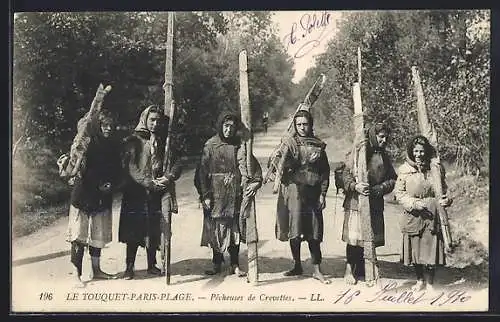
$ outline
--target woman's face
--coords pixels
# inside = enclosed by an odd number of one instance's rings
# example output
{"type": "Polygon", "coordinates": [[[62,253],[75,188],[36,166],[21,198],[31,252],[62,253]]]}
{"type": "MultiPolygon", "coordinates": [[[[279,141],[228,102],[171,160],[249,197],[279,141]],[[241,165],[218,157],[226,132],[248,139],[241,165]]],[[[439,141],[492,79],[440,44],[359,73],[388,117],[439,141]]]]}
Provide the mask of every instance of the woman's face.
{"type": "Polygon", "coordinates": [[[423,145],[421,144],[416,144],[413,149],[413,155],[416,163],[421,163],[424,161],[425,155],[425,150],[423,145]]]}
{"type": "Polygon", "coordinates": [[[379,147],[383,149],[384,148],[386,147],[387,143],[387,135],[386,131],[381,131],[376,134],[376,136],[377,142],[379,147]]]}
{"type": "Polygon", "coordinates": [[[155,112],[152,112],[148,114],[146,122],[146,126],[149,131],[153,133],[155,133],[159,131],[160,129],[161,116],[159,113],[155,112]]]}
{"type": "Polygon", "coordinates": [[[298,135],[302,137],[308,136],[311,131],[311,127],[309,122],[307,118],[303,116],[300,116],[295,119],[295,125],[297,132],[298,135]]]}
{"type": "Polygon", "coordinates": [[[103,120],[100,125],[101,130],[103,137],[108,138],[112,135],[113,129],[113,122],[110,120],[103,120]]]}
{"type": "Polygon", "coordinates": [[[223,136],[227,139],[231,138],[235,135],[236,131],[236,126],[234,121],[230,119],[223,121],[222,130],[223,136]]]}

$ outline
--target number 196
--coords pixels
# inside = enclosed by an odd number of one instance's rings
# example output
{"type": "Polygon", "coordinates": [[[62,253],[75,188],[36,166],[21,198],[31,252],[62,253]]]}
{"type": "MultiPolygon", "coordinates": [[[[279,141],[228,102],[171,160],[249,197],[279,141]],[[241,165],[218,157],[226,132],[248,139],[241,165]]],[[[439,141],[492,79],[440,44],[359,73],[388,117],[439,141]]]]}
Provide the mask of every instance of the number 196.
{"type": "Polygon", "coordinates": [[[53,294],[50,292],[43,292],[41,293],[40,294],[39,299],[42,300],[49,300],[49,301],[53,299],[53,294]]]}

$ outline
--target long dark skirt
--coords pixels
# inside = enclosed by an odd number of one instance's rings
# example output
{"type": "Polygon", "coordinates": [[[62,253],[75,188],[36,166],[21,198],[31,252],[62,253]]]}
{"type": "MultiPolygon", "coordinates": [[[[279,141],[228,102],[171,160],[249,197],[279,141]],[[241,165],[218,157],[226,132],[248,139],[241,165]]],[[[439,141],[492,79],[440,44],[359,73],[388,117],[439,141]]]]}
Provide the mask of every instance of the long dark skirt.
{"type": "Polygon", "coordinates": [[[421,264],[428,265],[445,265],[446,263],[445,259],[444,244],[441,233],[432,233],[429,229],[425,229],[418,235],[411,235],[403,233],[402,247],[401,252],[401,262],[405,265],[421,264]]]}
{"type": "Polygon", "coordinates": [[[143,247],[154,248],[158,248],[160,244],[161,234],[161,219],[162,213],[158,211],[147,214],[143,212],[122,212],[120,216],[119,241],[125,243],[135,243],[143,247]]]}
{"type": "Polygon", "coordinates": [[[290,239],[299,237],[304,240],[317,240],[321,242],[323,239],[323,215],[321,209],[317,205],[320,193],[320,187],[302,186],[294,184],[284,185],[283,183],[280,188],[277,205],[277,219],[275,229],[276,237],[281,241],[286,241],[290,239]]]}
{"type": "Polygon", "coordinates": [[[202,236],[201,237],[201,246],[209,247],[219,253],[225,253],[230,245],[239,245],[240,243],[239,222],[237,217],[215,218],[211,217],[211,212],[204,209],[202,236]]]}

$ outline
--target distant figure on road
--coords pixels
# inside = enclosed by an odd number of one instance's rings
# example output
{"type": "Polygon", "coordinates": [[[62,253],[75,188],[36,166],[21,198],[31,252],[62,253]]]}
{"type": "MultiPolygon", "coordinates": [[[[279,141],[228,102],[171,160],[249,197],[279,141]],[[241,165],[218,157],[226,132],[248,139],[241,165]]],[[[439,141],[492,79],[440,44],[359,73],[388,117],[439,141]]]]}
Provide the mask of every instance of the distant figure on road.
{"type": "Polygon", "coordinates": [[[325,150],[326,144],[314,135],[313,128],[313,119],[311,114],[304,110],[296,112],[293,120],[294,132],[292,136],[286,137],[283,141],[288,152],[284,153],[285,162],[277,204],[276,237],[281,241],[289,241],[294,264],[294,268],[284,273],[285,276],[294,276],[303,274],[300,251],[302,241],[307,241],[311,255],[314,270],[313,277],[326,284],[331,282],[324,277],[320,269],[322,258],[320,246],[323,239],[323,210],[326,206],[325,198],[329,185],[330,168],[325,150]]]}
{"type": "MultiPolygon", "coordinates": [[[[438,199],[435,194],[433,180],[435,180],[430,174],[430,166],[431,158],[434,154],[434,149],[430,144],[426,137],[419,135],[412,139],[407,146],[407,161],[398,168],[398,178],[395,189],[395,196],[404,209],[401,219],[401,229],[403,234],[401,260],[404,265],[413,265],[415,269],[417,282],[411,289],[417,293],[426,287],[428,291],[432,291],[436,266],[445,265],[444,241],[439,223],[438,206],[449,207],[453,201],[446,196],[438,199]],[[424,281],[424,267],[427,277],[424,281]]],[[[445,171],[442,167],[441,178],[443,190],[446,193],[445,171]]]]}
{"type": "Polygon", "coordinates": [[[240,126],[240,120],[232,113],[223,113],[218,120],[217,127],[218,133],[209,139],[204,146],[201,159],[195,178],[195,185],[198,191],[204,209],[203,226],[201,241],[201,246],[211,247],[213,254],[213,269],[205,271],[208,276],[220,273],[226,250],[230,256],[230,274],[235,274],[240,277],[246,276],[246,272],[242,271],[239,266],[239,259],[240,241],[244,241],[240,225],[240,210],[243,194],[253,196],[262,184],[262,172],[258,161],[254,159],[254,172],[250,178],[246,170],[246,150],[241,147],[241,139],[236,133],[240,126]],[[246,187],[244,192],[242,187],[246,187]]]}
{"type": "Polygon", "coordinates": [[[113,137],[114,121],[111,115],[106,111],[101,111],[98,117],[98,123],[95,127],[95,132],[90,133],[89,142],[79,177],[76,175],[71,196],[71,203],[69,212],[68,239],[71,243],[71,261],[75,267],[76,287],[85,286],[81,279],[82,271],[82,262],[86,245],[88,247],[91,258],[93,274],[93,279],[111,279],[117,277],[101,271],[100,264],[101,249],[112,240],[112,194],[120,189],[122,172],[120,154],[120,142],[113,137]]]}
{"type": "Polygon", "coordinates": [[[389,193],[393,190],[397,176],[389,157],[385,151],[390,130],[384,123],[376,123],[368,129],[367,138],[355,146],[352,152],[348,154],[349,158],[343,172],[343,184],[345,196],[343,205],[344,211],[344,218],[342,234],[342,240],[347,243],[346,248],[346,268],[344,277],[346,284],[356,284],[358,280],[364,277],[367,285],[373,287],[378,279],[378,269],[375,248],[385,244],[384,209],[384,195],[389,193]],[[363,143],[366,148],[366,154],[368,174],[368,182],[360,182],[357,178],[356,171],[358,162],[362,162],[358,157],[359,150],[363,143]],[[358,208],[359,194],[369,196],[370,210],[370,218],[366,219],[361,217],[358,208]],[[371,275],[372,279],[365,279],[371,275]]]}
{"type": "Polygon", "coordinates": [[[152,104],[142,112],[134,133],[125,140],[125,156],[124,160],[127,171],[127,181],[123,191],[122,203],[120,219],[119,236],[120,242],[126,243],[126,267],[124,278],[128,280],[134,278],[134,268],[137,250],[139,246],[147,248],[147,273],[153,275],[161,275],[161,270],[156,265],[156,254],[160,244],[161,234],[161,220],[164,212],[177,212],[177,203],[173,183],[182,175],[176,147],[172,147],[172,165],[170,173],[163,173],[163,163],[167,133],[167,119],[164,115],[162,109],[152,104]],[[169,200],[166,210],[162,208],[162,198],[169,200]]]}
{"type": "Polygon", "coordinates": [[[266,111],[264,111],[262,118],[262,123],[264,128],[264,132],[267,133],[268,123],[269,113],[266,111]]]}

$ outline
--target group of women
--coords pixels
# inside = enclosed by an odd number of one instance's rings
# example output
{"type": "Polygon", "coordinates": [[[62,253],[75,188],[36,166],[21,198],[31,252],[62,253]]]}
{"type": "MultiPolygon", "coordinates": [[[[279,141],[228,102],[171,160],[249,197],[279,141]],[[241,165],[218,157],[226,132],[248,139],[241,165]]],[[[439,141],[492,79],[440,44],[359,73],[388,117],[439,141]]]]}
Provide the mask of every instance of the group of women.
{"type": "MultiPolygon", "coordinates": [[[[429,174],[435,150],[424,136],[417,136],[408,141],[407,159],[396,172],[385,150],[391,131],[384,123],[376,123],[368,129],[365,140],[354,145],[341,177],[345,194],[342,239],[346,244],[346,257],[345,282],[352,285],[364,279],[368,286],[374,286],[379,277],[375,248],[385,245],[384,218],[384,196],[392,191],[403,208],[400,215],[402,236],[401,251],[402,264],[414,266],[417,280],[412,290],[433,289],[435,267],[446,264],[443,239],[439,224],[438,207],[447,207],[452,203],[450,198],[438,196],[434,188],[434,177],[429,174]],[[364,182],[357,170],[360,162],[364,162],[359,153],[361,147],[365,147],[368,178],[364,182]],[[369,201],[369,213],[359,211],[364,199],[369,201]]],[[[133,177],[135,183],[131,185],[124,181],[119,170],[123,165],[117,143],[111,136],[113,120],[105,114],[98,119],[100,123],[87,153],[84,175],[75,184],[72,194],[69,223],[69,240],[71,244],[71,261],[74,265],[77,282],[82,287],[82,261],[84,249],[88,246],[92,259],[94,278],[110,279],[119,277],[102,271],[99,264],[100,250],[111,241],[111,197],[113,192],[133,187],[141,190],[141,195],[136,191],[123,200],[123,205],[134,213],[142,209],[144,202],[159,215],[147,222],[122,211],[122,217],[127,220],[120,224],[120,240],[127,243],[127,269],[124,276],[128,279],[133,278],[133,268],[137,246],[148,247],[148,273],[159,275],[155,260],[158,238],[148,237],[148,230],[157,227],[161,212],[161,205],[150,200],[180,176],[180,170],[162,176],[164,181],[154,180],[151,171],[140,170],[162,162],[153,157],[160,148],[154,139],[161,134],[151,117],[162,112],[149,108],[142,113],[136,136],[143,141],[144,145],[136,144],[127,159],[128,177],[133,177]],[[150,158],[139,157],[136,150],[138,145],[150,158]],[[129,208],[132,203],[137,205],[136,209],[129,208]],[[139,201],[133,196],[143,195],[139,201]]],[[[326,206],[326,196],[329,186],[330,168],[326,152],[326,143],[314,135],[312,115],[306,111],[299,111],[294,116],[292,133],[283,139],[278,156],[284,160],[277,200],[276,238],[289,243],[294,263],[293,268],[283,274],[287,276],[295,276],[303,274],[300,252],[301,241],[307,241],[314,270],[312,277],[326,284],[331,283],[322,273],[320,267],[322,256],[320,245],[323,239],[323,211],[326,206]]],[[[446,186],[444,172],[442,168],[441,184],[446,192],[446,186]]],[[[220,273],[220,263],[216,263],[215,273],[220,273]]]]}
{"type": "MultiPolygon", "coordinates": [[[[412,286],[413,291],[433,290],[435,268],[445,264],[445,255],[443,238],[438,213],[440,207],[447,207],[451,205],[452,200],[446,196],[445,169],[439,164],[441,185],[445,195],[436,192],[434,182],[437,178],[431,175],[431,162],[435,162],[436,151],[427,138],[421,135],[416,136],[408,141],[405,161],[396,172],[386,151],[390,130],[385,123],[375,123],[367,131],[366,137],[360,142],[355,143],[341,174],[335,177],[343,182],[335,184],[344,188],[344,220],[342,230],[342,239],[346,244],[346,266],[344,275],[345,283],[353,285],[363,278],[368,286],[374,286],[379,278],[376,251],[376,247],[385,246],[384,195],[393,192],[403,208],[400,215],[400,225],[402,234],[401,253],[401,261],[404,265],[413,266],[416,274],[416,283],[412,286]],[[366,161],[366,177],[363,177],[359,165],[366,161]],[[362,207],[370,211],[361,211],[362,207]]],[[[278,197],[276,233],[278,240],[289,241],[294,264],[293,268],[285,273],[286,276],[301,275],[300,245],[302,240],[308,243],[314,268],[313,277],[324,283],[329,283],[320,270],[321,256],[320,244],[323,238],[323,210],[326,206],[325,197],[328,189],[330,168],[325,150],[326,144],[314,135],[312,115],[306,111],[298,111],[294,118],[294,133],[283,140],[283,148],[279,154],[286,159],[278,197]]]]}

